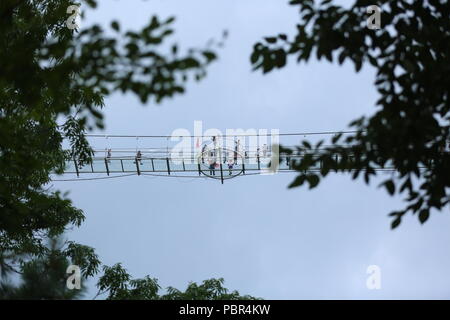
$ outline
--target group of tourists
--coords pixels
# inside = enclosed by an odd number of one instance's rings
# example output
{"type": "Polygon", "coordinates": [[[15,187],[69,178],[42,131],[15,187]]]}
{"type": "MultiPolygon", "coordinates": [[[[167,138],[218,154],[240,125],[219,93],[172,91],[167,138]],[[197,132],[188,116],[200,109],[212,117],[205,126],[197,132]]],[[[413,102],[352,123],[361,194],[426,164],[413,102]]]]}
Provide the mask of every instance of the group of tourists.
{"type": "MultiPolygon", "coordinates": [[[[220,160],[227,164],[229,175],[232,175],[234,167],[238,164],[238,159],[240,158],[244,160],[249,158],[249,153],[241,144],[240,140],[234,140],[234,149],[223,149],[223,154],[217,154],[222,151],[218,145],[216,137],[212,137],[212,142],[208,144],[204,144],[202,148],[201,160],[204,165],[206,159],[208,166],[210,175],[215,175],[216,169],[220,167],[220,160]]],[[[256,157],[259,161],[259,156],[267,157],[268,153],[268,148],[266,143],[260,148],[258,147],[256,151],[256,157]]]]}

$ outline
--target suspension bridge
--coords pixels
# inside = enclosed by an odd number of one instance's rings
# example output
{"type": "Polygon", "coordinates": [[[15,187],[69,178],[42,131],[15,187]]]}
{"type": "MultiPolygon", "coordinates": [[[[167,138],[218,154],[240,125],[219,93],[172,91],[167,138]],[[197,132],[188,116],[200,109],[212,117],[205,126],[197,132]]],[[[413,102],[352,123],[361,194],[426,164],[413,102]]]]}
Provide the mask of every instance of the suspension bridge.
{"type": "MultiPolygon", "coordinates": [[[[147,175],[159,177],[189,177],[217,179],[222,183],[229,179],[251,175],[272,174],[276,172],[295,172],[291,165],[305,155],[299,154],[284,154],[279,152],[278,143],[288,147],[293,138],[298,145],[300,137],[317,136],[329,136],[356,133],[353,131],[336,132],[282,133],[277,135],[277,144],[273,144],[266,138],[270,138],[269,133],[262,138],[260,134],[250,144],[246,142],[253,137],[248,134],[229,136],[185,136],[177,138],[190,138],[194,142],[183,145],[172,136],[94,135],[86,135],[94,149],[94,155],[91,163],[82,163],[77,159],[71,159],[66,162],[64,174],[76,175],[75,179],[58,181],[66,181],[89,180],[135,175],[147,175]],[[98,177],[92,178],[92,174],[96,174],[98,177]],[[129,147],[134,142],[135,146],[129,147]]],[[[310,170],[320,170],[320,164],[310,170]]]]}

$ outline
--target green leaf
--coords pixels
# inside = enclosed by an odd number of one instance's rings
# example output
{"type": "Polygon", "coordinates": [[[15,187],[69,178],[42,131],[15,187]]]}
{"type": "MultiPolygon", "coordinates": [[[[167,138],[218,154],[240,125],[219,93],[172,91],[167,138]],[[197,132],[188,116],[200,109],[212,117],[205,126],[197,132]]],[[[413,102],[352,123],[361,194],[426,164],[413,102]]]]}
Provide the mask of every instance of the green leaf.
{"type": "Polygon", "coordinates": [[[301,175],[297,176],[293,182],[288,186],[288,188],[292,188],[300,186],[304,183],[306,179],[305,175],[301,175]]]}
{"type": "Polygon", "coordinates": [[[309,184],[309,189],[313,189],[314,188],[319,184],[320,180],[320,178],[316,175],[308,175],[307,178],[307,180],[309,184]]]}
{"type": "Polygon", "coordinates": [[[118,32],[120,31],[120,25],[117,21],[113,21],[111,24],[111,26],[113,29],[114,30],[118,32]]]}
{"type": "Polygon", "coordinates": [[[400,225],[401,221],[401,217],[398,217],[392,221],[391,225],[391,229],[395,229],[396,228],[400,225]]]}
{"type": "Polygon", "coordinates": [[[428,219],[430,214],[429,213],[429,209],[422,209],[419,214],[419,220],[422,224],[426,222],[428,219]]]}
{"type": "Polygon", "coordinates": [[[277,38],[275,37],[267,37],[265,38],[264,38],[266,42],[273,44],[277,42],[277,38]]]}
{"type": "Polygon", "coordinates": [[[395,185],[393,181],[392,180],[388,180],[383,183],[383,184],[390,195],[393,195],[395,192],[395,185]]]}
{"type": "Polygon", "coordinates": [[[259,51],[253,51],[253,53],[252,53],[250,58],[251,64],[254,64],[252,65],[256,64],[259,59],[260,55],[259,51]]]}
{"type": "Polygon", "coordinates": [[[217,57],[217,55],[213,52],[209,51],[205,51],[202,53],[206,58],[208,62],[210,62],[216,59],[217,57]]]}

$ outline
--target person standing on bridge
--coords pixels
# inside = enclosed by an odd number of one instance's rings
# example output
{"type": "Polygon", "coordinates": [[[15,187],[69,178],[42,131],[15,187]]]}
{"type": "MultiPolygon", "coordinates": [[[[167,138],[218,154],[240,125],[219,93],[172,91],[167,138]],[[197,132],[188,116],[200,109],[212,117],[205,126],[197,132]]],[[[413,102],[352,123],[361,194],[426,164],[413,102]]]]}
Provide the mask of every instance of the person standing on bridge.
{"type": "Polygon", "coordinates": [[[229,175],[232,175],[232,171],[235,163],[233,158],[230,157],[228,160],[228,163],[229,175]]]}
{"type": "Polygon", "coordinates": [[[143,165],[142,160],[142,154],[140,150],[138,150],[136,156],[135,162],[133,163],[137,163],[139,160],[140,165],[143,165]]]}
{"type": "Polygon", "coordinates": [[[107,162],[110,163],[111,163],[110,159],[111,157],[111,153],[112,153],[111,149],[107,149],[107,156],[106,154],[107,162]]]}
{"type": "Polygon", "coordinates": [[[210,158],[208,162],[209,164],[210,175],[213,175],[214,177],[215,173],[216,162],[215,158],[210,158]]]}
{"type": "Polygon", "coordinates": [[[204,158],[207,146],[205,143],[202,148],[201,155],[202,162],[204,165],[204,158]]]}

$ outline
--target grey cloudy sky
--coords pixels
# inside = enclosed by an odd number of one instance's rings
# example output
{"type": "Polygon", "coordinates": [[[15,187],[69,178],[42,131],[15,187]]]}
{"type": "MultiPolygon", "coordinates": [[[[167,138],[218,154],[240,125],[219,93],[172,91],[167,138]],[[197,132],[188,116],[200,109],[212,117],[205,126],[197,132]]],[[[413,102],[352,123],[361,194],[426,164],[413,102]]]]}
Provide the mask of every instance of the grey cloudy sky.
{"type": "MultiPolygon", "coordinates": [[[[426,225],[420,226],[416,217],[408,216],[398,230],[391,231],[387,213],[403,206],[401,199],[390,197],[374,183],[368,186],[342,175],[331,176],[313,191],[302,189],[286,190],[293,174],[280,174],[275,176],[259,176],[234,179],[222,185],[214,180],[137,177],[85,182],[55,182],[53,187],[69,191],[75,205],[84,210],[87,219],[81,228],[68,234],[69,238],[94,247],[105,265],[122,262],[134,277],[150,276],[158,278],[162,287],[171,286],[184,289],[190,280],[198,282],[213,277],[224,277],[228,288],[267,299],[352,298],[450,298],[450,255],[448,250],[450,214],[434,214],[426,225]],[[366,285],[366,267],[376,264],[381,268],[382,290],[367,290],[366,285]]],[[[150,104],[142,106],[134,96],[117,94],[106,100],[106,134],[167,135],[179,127],[193,130],[194,120],[202,120],[204,128],[248,128],[279,129],[283,132],[329,131],[346,129],[349,122],[355,118],[375,112],[376,92],[373,85],[374,71],[367,66],[357,75],[350,63],[340,67],[324,61],[298,65],[293,62],[283,69],[264,76],[251,70],[249,59],[253,44],[264,36],[293,31],[298,17],[297,9],[280,0],[189,0],[118,1],[102,0],[97,10],[87,12],[85,26],[95,22],[104,24],[117,18],[125,28],[140,28],[154,13],[164,17],[176,15],[176,35],[171,39],[185,47],[202,46],[211,38],[219,38],[225,28],[230,32],[225,47],[219,51],[220,60],[210,67],[208,77],[202,82],[189,84],[187,93],[157,106],[150,104]]],[[[150,147],[151,141],[131,141],[129,147],[150,147]]],[[[93,138],[92,145],[104,148],[106,141],[93,138]]],[[[90,298],[96,293],[91,280],[90,298]]]]}

